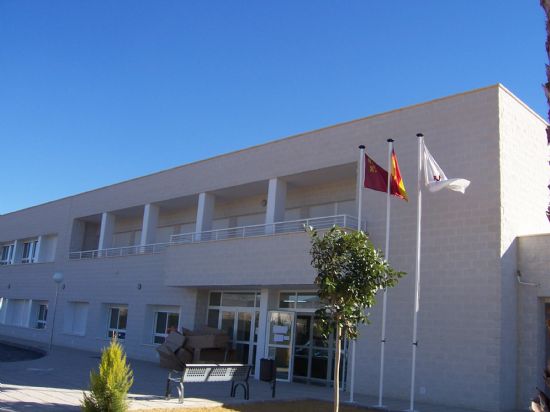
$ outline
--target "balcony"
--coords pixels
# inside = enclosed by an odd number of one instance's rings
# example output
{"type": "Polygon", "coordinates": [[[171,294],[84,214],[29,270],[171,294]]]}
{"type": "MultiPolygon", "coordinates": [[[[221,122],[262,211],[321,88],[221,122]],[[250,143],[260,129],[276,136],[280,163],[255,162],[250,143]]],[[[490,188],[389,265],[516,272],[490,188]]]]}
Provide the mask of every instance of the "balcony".
{"type": "Polygon", "coordinates": [[[304,227],[309,226],[319,229],[327,229],[336,226],[352,229],[357,229],[357,218],[346,215],[336,215],[334,216],[313,218],[279,222],[268,224],[254,225],[214,230],[197,233],[187,233],[171,236],[171,244],[194,243],[223,240],[228,239],[267,236],[277,234],[300,232],[304,231],[304,227]]]}
{"type": "Polygon", "coordinates": [[[144,254],[156,254],[164,252],[171,243],[157,243],[159,244],[139,245],[103,249],[71,252],[70,251],[69,258],[78,260],[83,259],[108,258],[115,257],[123,257],[144,254]]]}
{"type": "Polygon", "coordinates": [[[137,245],[114,248],[80,251],[70,252],[69,258],[77,260],[84,259],[90,259],[114,257],[122,257],[146,254],[155,254],[162,253],[172,246],[186,244],[190,244],[237,239],[272,236],[277,235],[302,232],[304,231],[304,226],[310,226],[318,230],[331,228],[334,225],[355,230],[358,224],[357,218],[347,215],[336,215],[334,216],[320,217],[279,222],[268,224],[254,225],[199,232],[185,233],[171,236],[170,242],[145,245],[137,245]]]}

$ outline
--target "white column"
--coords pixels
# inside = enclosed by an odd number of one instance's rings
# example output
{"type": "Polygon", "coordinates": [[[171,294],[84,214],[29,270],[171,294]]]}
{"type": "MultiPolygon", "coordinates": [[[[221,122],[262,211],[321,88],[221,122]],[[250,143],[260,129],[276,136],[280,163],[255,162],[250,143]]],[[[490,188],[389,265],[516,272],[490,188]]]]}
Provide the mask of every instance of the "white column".
{"type": "Polygon", "coordinates": [[[158,224],[159,212],[159,206],[152,204],[146,204],[144,207],[143,219],[140,245],[143,246],[155,243],[156,239],[156,233],[158,224]]]}
{"type": "Polygon", "coordinates": [[[274,227],[269,225],[274,223],[283,221],[285,212],[286,200],[287,186],[286,182],[278,178],[273,178],[269,180],[267,206],[266,211],[265,222],[267,226],[266,229],[266,233],[275,233],[274,227]]]}
{"type": "Polygon", "coordinates": [[[215,196],[210,193],[203,192],[199,194],[196,222],[196,232],[198,233],[211,230],[214,214],[215,200],[215,196]]]}
{"type": "Polygon", "coordinates": [[[22,249],[22,242],[18,240],[15,240],[14,243],[13,251],[11,259],[11,264],[13,264],[17,263],[21,261],[22,249]]]}
{"type": "Polygon", "coordinates": [[[266,350],[267,346],[266,338],[267,330],[267,319],[269,304],[269,289],[265,288],[261,288],[261,293],[260,306],[259,321],[257,335],[257,342],[255,376],[256,379],[259,379],[260,375],[260,359],[261,359],[267,356],[266,350]]]}
{"type": "Polygon", "coordinates": [[[116,218],[114,214],[106,212],[105,211],[102,215],[100,232],[100,236],[99,240],[98,249],[106,249],[111,247],[112,245],[113,238],[115,226],[115,220],[116,218]]]}
{"type": "Polygon", "coordinates": [[[35,263],[37,262],[41,262],[43,261],[43,257],[41,255],[42,252],[41,251],[43,248],[44,237],[43,235],[39,235],[37,240],[38,240],[35,251],[35,263]]]}
{"type": "Polygon", "coordinates": [[[28,327],[32,327],[31,323],[32,307],[33,300],[29,299],[26,303],[23,314],[23,326],[28,327]]]}

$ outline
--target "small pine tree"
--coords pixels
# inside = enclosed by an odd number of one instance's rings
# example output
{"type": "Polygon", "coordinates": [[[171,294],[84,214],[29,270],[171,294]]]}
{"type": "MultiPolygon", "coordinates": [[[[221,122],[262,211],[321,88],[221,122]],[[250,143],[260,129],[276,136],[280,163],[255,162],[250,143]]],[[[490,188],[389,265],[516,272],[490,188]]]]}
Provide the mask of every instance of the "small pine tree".
{"type": "Polygon", "coordinates": [[[102,350],[101,360],[99,366],[99,371],[92,370],[90,373],[90,395],[84,394],[84,398],[80,408],[87,412],[123,412],[128,411],[127,394],[133,383],[133,372],[126,360],[126,356],[121,345],[117,341],[114,336],[110,345],[102,350]]]}

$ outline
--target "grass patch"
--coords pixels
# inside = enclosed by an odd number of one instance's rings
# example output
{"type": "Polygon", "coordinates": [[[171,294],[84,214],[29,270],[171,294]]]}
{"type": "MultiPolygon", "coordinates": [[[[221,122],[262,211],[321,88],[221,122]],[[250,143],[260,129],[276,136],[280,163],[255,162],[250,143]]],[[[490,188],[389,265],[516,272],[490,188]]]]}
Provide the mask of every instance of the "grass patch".
{"type": "MultiPolygon", "coordinates": [[[[313,400],[304,400],[300,401],[270,401],[231,405],[209,408],[205,407],[201,408],[174,408],[166,409],[162,408],[133,411],[134,412],[294,412],[298,411],[303,412],[332,412],[333,408],[332,402],[313,400]]],[[[340,404],[340,412],[375,412],[375,410],[357,406],[353,406],[340,404]]]]}

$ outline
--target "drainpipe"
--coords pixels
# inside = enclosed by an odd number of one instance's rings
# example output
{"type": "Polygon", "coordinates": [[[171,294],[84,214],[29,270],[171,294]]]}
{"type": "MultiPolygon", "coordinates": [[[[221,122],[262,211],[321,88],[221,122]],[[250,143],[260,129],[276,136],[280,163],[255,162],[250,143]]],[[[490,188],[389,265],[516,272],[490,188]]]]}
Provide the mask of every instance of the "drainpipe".
{"type": "Polygon", "coordinates": [[[517,280],[520,285],[530,286],[539,287],[540,285],[539,283],[527,282],[521,280],[522,275],[520,271],[518,269],[517,273],[517,277],[516,275],[517,280]]]}

